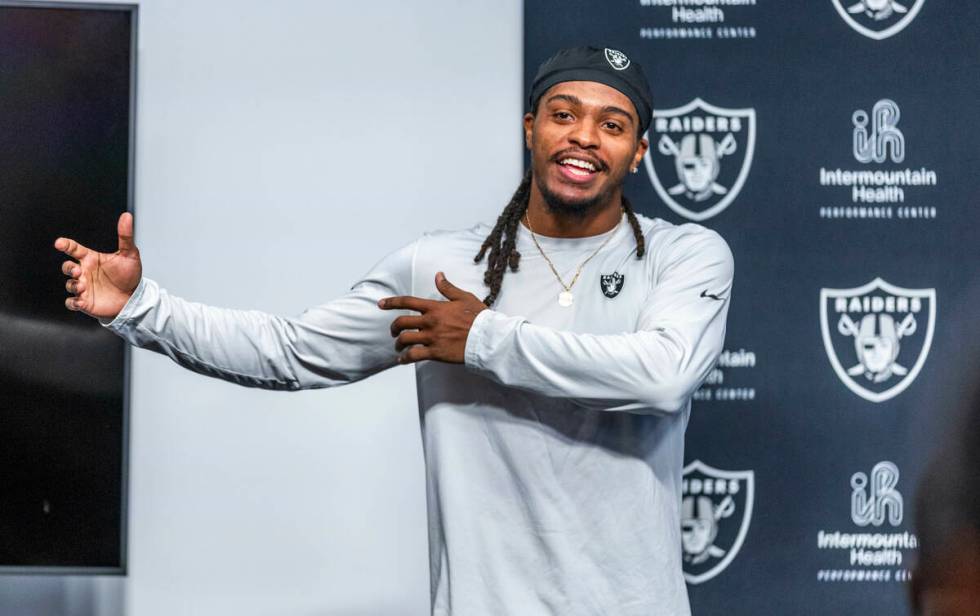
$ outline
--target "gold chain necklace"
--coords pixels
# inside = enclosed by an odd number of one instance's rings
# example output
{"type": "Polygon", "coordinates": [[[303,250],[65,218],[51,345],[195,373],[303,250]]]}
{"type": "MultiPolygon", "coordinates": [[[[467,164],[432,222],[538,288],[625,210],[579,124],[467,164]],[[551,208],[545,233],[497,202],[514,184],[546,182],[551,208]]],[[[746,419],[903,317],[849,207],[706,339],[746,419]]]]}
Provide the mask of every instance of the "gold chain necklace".
{"type": "MultiPolygon", "coordinates": [[[[530,232],[532,240],[536,247],[549,266],[554,275],[564,290],[558,296],[558,304],[563,307],[570,307],[574,302],[574,296],[571,291],[572,288],[577,281],[585,265],[600,252],[603,247],[607,244],[615,233],[615,228],[611,230],[606,238],[594,252],[579,265],[573,278],[570,283],[566,285],[557,270],[555,266],[539,244],[530,222],[528,213],[526,211],[524,219],[530,232]]],[[[621,224],[621,220],[616,224],[616,228],[621,224]]]]}

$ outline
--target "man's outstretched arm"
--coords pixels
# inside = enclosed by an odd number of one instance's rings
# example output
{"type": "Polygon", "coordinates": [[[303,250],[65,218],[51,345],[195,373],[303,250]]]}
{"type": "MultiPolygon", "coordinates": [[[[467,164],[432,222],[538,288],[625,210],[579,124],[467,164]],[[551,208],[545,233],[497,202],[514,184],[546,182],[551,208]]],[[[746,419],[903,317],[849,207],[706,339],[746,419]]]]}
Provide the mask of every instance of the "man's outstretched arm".
{"type": "Polygon", "coordinates": [[[343,297],[310,309],[297,318],[285,318],[257,311],[225,309],[189,302],[169,294],[150,279],[143,278],[138,252],[132,242],[132,218],[126,213],[120,220],[120,251],[114,254],[98,253],[65,238],[59,238],[55,247],[77,260],[64,262],[62,270],[70,277],[65,287],[74,295],[66,300],[66,306],[98,318],[111,330],[136,346],[166,354],[179,364],[194,371],[247,386],[286,390],[325,387],[353,382],[396,364],[397,355],[388,332],[391,316],[378,309],[377,300],[393,293],[410,293],[414,243],[386,257],[343,297]]]}

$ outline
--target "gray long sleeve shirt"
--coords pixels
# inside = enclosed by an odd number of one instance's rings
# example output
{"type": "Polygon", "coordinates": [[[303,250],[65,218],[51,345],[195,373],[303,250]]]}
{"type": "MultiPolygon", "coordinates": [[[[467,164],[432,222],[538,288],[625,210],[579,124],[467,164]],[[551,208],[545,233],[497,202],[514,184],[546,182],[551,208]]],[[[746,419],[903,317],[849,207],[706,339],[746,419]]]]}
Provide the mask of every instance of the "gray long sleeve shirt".
{"type": "MultiPolygon", "coordinates": [[[[610,240],[583,269],[573,289],[574,305],[558,305],[559,282],[523,227],[519,230],[520,271],[506,274],[497,304],[478,315],[467,338],[464,366],[425,361],[415,367],[427,480],[432,610],[433,616],[642,615],[682,616],[690,612],[681,568],[680,495],[684,434],[690,411],[690,398],[721,353],[733,273],[732,254],[719,235],[693,223],[679,226],[640,216],[648,253],[637,260],[632,232],[625,220],[605,235],[572,239],[538,237],[538,241],[567,283],[587,257],[610,240]]],[[[135,345],[163,353],[189,369],[248,386],[288,390],[328,387],[358,380],[397,364],[389,324],[398,314],[378,309],[377,300],[396,294],[442,299],[434,284],[434,273],[442,270],[453,284],[482,298],[484,265],[472,261],[490,228],[480,225],[466,231],[430,233],[385,258],[344,296],[311,309],[296,318],[206,306],[176,298],[145,277],[121,313],[106,326],[135,345]]]]}

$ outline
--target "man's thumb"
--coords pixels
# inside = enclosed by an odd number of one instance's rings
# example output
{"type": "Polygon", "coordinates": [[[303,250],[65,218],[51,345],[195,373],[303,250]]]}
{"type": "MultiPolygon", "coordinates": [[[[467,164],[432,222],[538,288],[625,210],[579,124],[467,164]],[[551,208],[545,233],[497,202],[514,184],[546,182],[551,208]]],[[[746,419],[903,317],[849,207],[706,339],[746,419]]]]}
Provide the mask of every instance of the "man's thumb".
{"type": "Polygon", "coordinates": [[[120,216],[117,224],[118,242],[118,248],[119,252],[128,252],[137,250],[133,239],[134,231],[134,223],[132,213],[126,212],[120,216]]]}
{"type": "Polygon", "coordinates": [[[466,292],[458,288],[448,281],[448,280],[442,272],[438,272],[436,275],[436,286],[442,295],[451,300],[460,299],[466,295],[466,292]]]}

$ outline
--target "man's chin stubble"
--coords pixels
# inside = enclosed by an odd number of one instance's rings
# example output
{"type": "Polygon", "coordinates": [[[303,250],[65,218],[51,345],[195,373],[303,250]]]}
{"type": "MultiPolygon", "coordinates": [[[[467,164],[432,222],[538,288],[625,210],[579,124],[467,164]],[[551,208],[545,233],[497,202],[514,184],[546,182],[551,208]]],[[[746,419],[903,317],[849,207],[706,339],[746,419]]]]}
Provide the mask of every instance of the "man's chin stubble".
{"type": "Polygon", "coordinates": [[[549,211],[558,216],[567,216],[575,218],[583,218],[591,213],[607,200],[611,191],[607,190],[598,193],[593,197],[585,200],[569,201],[552,192],[547,186],[544,180],[535,178],[538,188],[549,211]]]}

